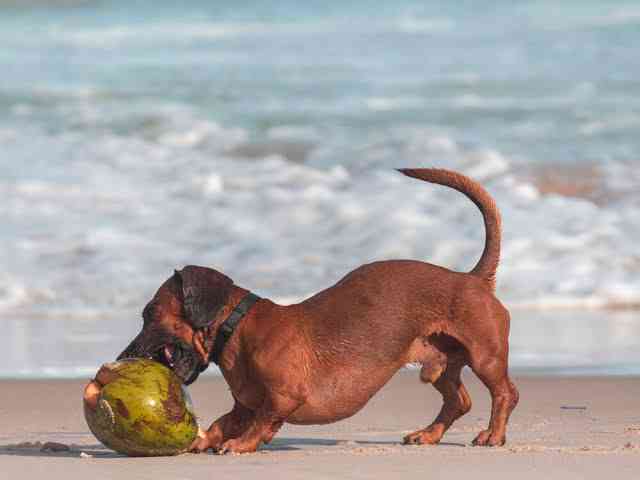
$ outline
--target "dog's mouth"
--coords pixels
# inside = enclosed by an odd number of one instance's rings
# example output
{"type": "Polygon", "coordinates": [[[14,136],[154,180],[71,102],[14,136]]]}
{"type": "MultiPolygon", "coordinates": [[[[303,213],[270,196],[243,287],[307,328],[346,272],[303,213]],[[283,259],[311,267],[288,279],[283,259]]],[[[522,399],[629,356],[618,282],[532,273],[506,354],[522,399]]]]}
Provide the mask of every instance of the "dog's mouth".
{"type": "Polygon", "coordinates": [[[150,358],[163,364],[172,370],[182,381],[186,385],[193,383],[202,371],[203,371],[209,366],[201,362],[193,348],[190,346],[181,342],[166,344],[157,349],[150,357],[150,358]]]}
{"type": "Polygon", "coordinates": [[[145,358],[158,362],[175,371],[176,366],[178,363],[179,357],[178,359],[179,354],[177,352],[178,350],[175,344],[168,344],[161,346],[143,356],[145,358]]]}
{"type": "Polygon", "coordinates": [[[171,344],[169,345],[165,345],[161,350],[161,354],[158,356],[162,356],[163,363],[167,365],[169,368],[173,369],[175,364],[174,361],[175,360],[174,355],[176,351],[176,346],[171,344]]]}
{"type": "Polygon", "coordinates": [[[164,365],[173,371],[186,386],[194,382],[202,371],[206,370],[208,363],[203,363],[193,348],[189,345],[179,340],[173,341],[149,348],[144,348],[140,344],[145,342],[140,342],[136,339],[118,358],[118,360],[126,358],[145,358],[156,361],[164,365]]]}

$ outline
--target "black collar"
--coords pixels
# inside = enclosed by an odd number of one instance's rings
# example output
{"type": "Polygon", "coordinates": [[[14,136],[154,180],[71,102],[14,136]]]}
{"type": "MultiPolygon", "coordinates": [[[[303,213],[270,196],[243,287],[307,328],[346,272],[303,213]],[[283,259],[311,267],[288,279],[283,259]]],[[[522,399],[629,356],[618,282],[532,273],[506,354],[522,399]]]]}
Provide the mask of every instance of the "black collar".
{"type": "Polygon", "coordinates": [[[261,297],[249,292],[238,304],[220,326],[217,331],[212,352],[210,354],[210,361],[212,361],[216,364],[219,364],[220,357],[228,340],[230,339],[241,319],[247,314],[250,309],[261,297]]]}

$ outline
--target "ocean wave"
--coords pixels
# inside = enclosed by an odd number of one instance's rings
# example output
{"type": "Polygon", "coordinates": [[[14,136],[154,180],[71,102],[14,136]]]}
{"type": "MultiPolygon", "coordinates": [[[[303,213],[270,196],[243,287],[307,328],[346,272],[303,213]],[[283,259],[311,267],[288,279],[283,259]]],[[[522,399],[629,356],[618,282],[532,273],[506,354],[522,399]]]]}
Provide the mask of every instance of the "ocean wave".
{"type": "MultiPolygon", "coordinates": [[[[240,37],[316,35],[340,31],[349,22],[316,20],[312,22],[196,22],[164,23],[149,24],[142,26],[124,25],[98,28],[88,28],[69,30],[58,28],[51,28],[45,32],[52,41],[64,44],[93,48],[114,48],[126,43],[149,44],[164,41],[174,43],[179,43],[199,41],[213,41],[240,37]]],[[[398,29],[410,29],[412,25],[417,29],[428,29],[427,22],[414,22],[398,22],[398,29]]],[[[438,25],[434,23],[432,28],[437,29],[438,25]]]]}
{"type": "Polygon", "coordinates": [[[76,29],[72,31],[58,28],[50,28],[46,33],[54,41],[75,45],[97,48],[114,47],[126,42],[145,43],[157,41],[157,39],[172,39],[174,41],[214,40],[226,37],[254,35],[286,31],[290,32],[304,32],[304,28],[298,25],[279,25],[257,22],[235,23],[210,23],[164,23],[139,26],[125,25],[97,28],[76,29]]]}
{"type": "Polygon", "coordinates": [[[65,28],[64,26],[54,25],[42,30],[37,36],[29,37],[12,36],[11,41],[17,44],[32,44],[45,38],[57,44],[87,48],[112,49],[126,44],[149,45],[161,42],[174,45],[195,42],[212,42],[229,39],[262,37],[305,36],[340,34],[346,30],[372,35],[384,33],[433,34],[449,33],[454,31],[455,23],[451,18],[401,14],[384,19],[358,16],[339,18],[317,18],[312,20],[290,21],[271,20],[259,21],[210,21],[194,20],[149,22],[142,25],[128,23],[114,24],[107,26],[65,28]]]}
{"type": "Polygon", "coordinates": [[[369,109],[373,111],[385,111],[400,110],[424,108],[426,102],[424,98],[420,97],[371,97],[366,100],[366,104],[369,109]]]}
{"type": "Polygon", "coordinates": [[[607,8],[605,3],[605,9],[597,14],[585,13],[577,9],[577,14],[569,10],[565,10],[563,15],[545,15],[544,18],[540,18],[535,21],[536,25],[542,28],[552,30],[581,29],[604,28],[614,28],[624,26],[636,25],[640,23],[640,8],[633,6],[607,8]]]}
{"type": "Polygon", "coordinates": [[[416,15],[402,15],[396,22],[397,28],[401,31],[408,33],[433,33],[452,32],[456,26],[454,21],[450,18],[442,17],[435,17],[427,18],[416,15]]]}
{"type": "MultiPolygon", "coordinates": [[[[1,258],[7,275],[0,279],[0,310],[36,312],[45,308],[113,310],[140,306],[174,267],[190,263],[218,266],[238,282],[276,299],[293,302],[330,285],[352,268],[377,259],[416,258],[466,272],[474,264],[482,249],[484,234],[481,218],[473,204],[454,191],[409,180],[374,160],[371,165],[316,165],[292,162],[268,148],[250,160],[235,159],[225,148],[202,149],[202,140],[166,134],[150,139],[103,135],[92,140],[66,135],[31,142],[31,156],[46,151],[64,157],[73,178],[58,177],[0,182],[4,199],[0,213],[15,233],[3,236],[1,258]]],[[[407,166],[431,165],[460,170],[483,182],[495,197],[504,217],[503,258],[499,272],[499,294],[508,305],[519,308],[635,308],[640,302],[640,259],[633,239],[640,235],[640,223],[633,213],[637,195],[618,197],[614,203],[601,203],[542,190],[526,175],[519,173],[512,160],[498,150],[470,147],[441,132],[398,128],[398,139],[404,137],[407,166]]],[[[632,165],[619,164],[608,169],[605,182],[627,188],[640,183],[632,165]]],[[[276,137],[308,136],[309,131],[281,130],[276,137]]],[[[234,131],[220,127],[211,128],[213,139],[234,131]]],[[[372,151],[381,151],[381,145],[372,144],[372,151]]],[[[185,132],[178,121],[175,132],[185,132]]]]}

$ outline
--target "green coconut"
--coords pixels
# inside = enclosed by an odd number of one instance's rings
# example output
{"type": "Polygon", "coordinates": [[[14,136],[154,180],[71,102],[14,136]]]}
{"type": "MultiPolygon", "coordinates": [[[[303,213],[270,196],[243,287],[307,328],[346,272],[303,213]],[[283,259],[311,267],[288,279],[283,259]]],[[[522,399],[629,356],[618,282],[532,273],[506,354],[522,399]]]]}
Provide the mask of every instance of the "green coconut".
{"type": "Polygon", "coordinates": [[[131,456],[159,456],[176,455],[186,451],[197,435],[198,427],[189,394],[178,377],[167,367],[155,361],[144,359],[128,359],[103,365],[97,375],[96,380],[88,385],[85,390],[84,408],[85,418],[90,429],[97,439],[106,446],[118,452],[131,456]]]}

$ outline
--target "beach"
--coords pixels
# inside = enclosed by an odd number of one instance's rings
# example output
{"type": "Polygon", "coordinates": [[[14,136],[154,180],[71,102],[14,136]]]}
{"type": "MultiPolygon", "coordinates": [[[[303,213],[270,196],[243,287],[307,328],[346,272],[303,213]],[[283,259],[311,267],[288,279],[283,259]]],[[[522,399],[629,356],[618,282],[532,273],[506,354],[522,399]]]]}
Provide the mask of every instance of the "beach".
{"type": "MultiPolygon", "coordinates": [[[[5,478],[44,478],[52,480],[131,478],[143,479],[250,478],[398,478],[416,475],[432,478],[512,478],[517,475],[519,480],[549,478],[577,479],[598,478],[614,473],[617,479],[637,478],[640,467],[640,412],[637,407],[640,394],[640,381],[634,377],[615,377],[518,376],[515,380],[521,392],[521,401],[511,418],[506,447],[493,448],[471,447],[471,440],[488,422],[489,400],[486,390],[469,371],[464,377],[473,401],[472,411],[453,425],[439,446],[405,446],[400,443],[403,435],[429,423],[440,407],[440,397],[431,386],[420,384],[416,371],[404,371],[396,375],[356,416],[335,424],[320,426],[299,426],[285,425],[270,445],[264,446],[256,453],[242,455],[186,454],[178,457],[130,458],[118,455],[102,447],[89,432],[82,415],[81,394],[84,382],[79,380],[5,380],[0,383],[0,470],[5,478]],[[58,442],[70,447],[70,451],[43,452],[37,443],[58,442]]],[[[204,427],[230,408],[232,399],[221,377],[208,377],[190,387],[196,410],[204,427]]]]}
{"type": "MultiPolygon", "coordinates": [[[[3,67],[0,97],[0,317],[4,353],[0,365],[0,478],[86,479],[305,478],[507,478],[529,479],[640,478],[640,214],[640,55],[640,11],[636,1],[490,0],[477,9],[469,2],[401,0],[376,4],[365,0],[309,2],[122,0],[0,0],[0,55],[3,67]],[[421,260],[456,271],[469,272],[482,252],[486,231],[476,206],[457,191],[408,179],[394,169],[434,167],[458,171],[479,182],[496,201],[502,216],[502,247],[496,295],[511,312],[509,364],[522,398],[510,421],[507,446],[491,449],[470,447],[473,437],[488,424],[490,408],[487,391],[468,370],[465,377],[475,405],[436,446],[402,446],[401,437],[432,422],[442,403],[434,388],[419,383],[417,371],[403,370],[356,416],[336,424],[313,427],[285,426],[273,442],[254,454],[238,456],[190,455],[168,458],[126,458],[103,448],[89,432],[82,415],[81,390],[102,363],[115,359],[142,327],[141,311],[163,282],[184,265],[208,266],[225,273],[237,285],[280,304],[294,304],[331,286],[360,265],[391,259],[421,260]]],[[[191,390],[203,428],[231,407],[231,394],[213,365],[191,390]]]]}

